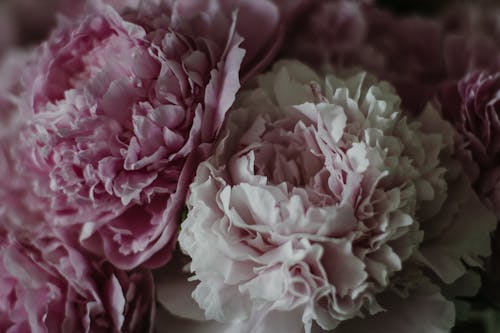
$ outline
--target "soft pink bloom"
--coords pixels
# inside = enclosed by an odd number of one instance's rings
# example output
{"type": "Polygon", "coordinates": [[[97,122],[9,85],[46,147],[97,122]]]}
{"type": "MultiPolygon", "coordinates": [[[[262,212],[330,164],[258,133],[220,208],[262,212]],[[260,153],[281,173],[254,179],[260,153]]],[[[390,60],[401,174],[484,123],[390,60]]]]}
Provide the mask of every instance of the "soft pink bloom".
{"type": "MultiPolygon", "coordinates": [[[[373,320],[383,322],[388,332],[447,332],[454,323],[454,306],[441,294],[440,285],[452,285],[458,295],[467,292],[454,285],[470,266],[481,266],[483,257],[489,254],[489,233],[495,226],[495,218],[481,205],[453,157],[453,130],[430,105],[418,121],[407,120],[400,111],[400,100],[391,86],[364,73],[320,76],[301,63],[283,61],[274,66],[273,71],[257,78],[258,88],[241,93],[229,118],[226,129],[215,154],[199,166],[187,202],[189,213],[182,225],[179,240],[182,250],[191,257],[190,269],[194,274],[191,280],[199,281],[191,294],[208,318],[228,324],[227,329],[240,325],[240,332],[296,332],[334,329],[349,332],[349,326],[369,328],[373,320]],[[398,318],[418,313],[426,316],[418,321],[398,322],[398,318]],[[433,271],[434,284],[427,275],[429,270],[433,271]]],[[[160,300],[173,314],[199,320],[199,312],[187,311],[188,302],[174,302],[169,278],[158,278],[160,300]]]]}
{"type": "Polygon", "coordinates": [[[26,86],[24,112],[32,118],[21,136],[22,146],[18,150],[19,160],[28,159],[27,163],[22,163],[25,174],[34,175],[33,187],[42,200],[50,200],[50,208],[46,210],[46,219],[62,234],[77,234],[84,247],[107,259],[120,268],[129,269],[142,264],[152,267],[164,264],[170,257],[178,227],[177,222],[185,200],[185,195],[198,161],[206,157],[240,86],[239,79],[261,68],[274,54],[281,38],[282,30],[278,7],[265,0],[238,0],[230,1],[143,1],[139,7],[125,10],[122,16],[111,7],[93,2],[85,15],[76,20],[63,20],[49,40],[41,46],[25,76],[26,86]],[[260,25],[257,35],[254,24],[260,25]]]}
{"type": "Polygon", "coordinates": [[[42,237],[35,239],[16,240],[2,230],[0,237],[0,251],[2,260],[0,264],[0,331],[6,332],[151,332],[154,312],[153,282],[151,274],[145,271],[138,271],[127,273],[113,269],[111,265],[93,260],[89,257],[54,238],[42,237]]]}

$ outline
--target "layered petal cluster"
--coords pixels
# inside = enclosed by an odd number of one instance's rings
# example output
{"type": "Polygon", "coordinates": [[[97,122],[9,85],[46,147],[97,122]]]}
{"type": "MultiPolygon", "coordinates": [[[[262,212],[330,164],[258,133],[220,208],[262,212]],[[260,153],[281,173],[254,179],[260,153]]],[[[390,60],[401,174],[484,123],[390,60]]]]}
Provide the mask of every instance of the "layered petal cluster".
{"type": "Polygon", "coordinates": [[[192,295],[208,319],[240,325],[241,332],[295,332],[338,329],[348,332],[350,325],[369,327],[371,321],[358,319],[366,316],[387,322],[393,332],[445,332],[452,327],[454,316],[454,308],[424,274],[428,268],[435,271],[443,283],[453,283],[466,272],[463,260],[469,265],[481,265],[480,257],[489,254],[489,233],[494,226],[494,218],[486,212],[474,227],[468,227],[470,216],[456,217],[467,208],[483,208],[466,182],[457,191],[458,200],[447,196],[447,178],[456,179],[457,175],[447,175],[441,159],[452,156],[452,131],[449,125],[445,134],[441,134],[443,121],[436,121],[437,113],[431,108],[425,114],[425,123],[407,120],[400,112],[400,100],[391,86],[364,73],[322,77],[301,63],[284,61],[275,65],[270,73],[257,77],[258,88],[243,92],[239,97],[215,154],[199,166],[187,201],[189,212],[179,236],[180,248],[193,259],[189,267],[198,283],[192,295]],[[439,316],[428,310],[426,319],[408,326],[396,321],[399,315],[408,316],[397,309],[411,313],[414,302],[416,311],[428,307],[441,310],[439,316]],[[481,240],[481,244],[467,245],[467,238],[481,240]]]}
{"type": "Polygon", "coordinates": [[[130,269],[142,264],[152,267],[166,263],[174,246],[178,219],[184,203],[185,195],[198,161],[206,157],[239,87],[239,77],[258,69],[276,52],[269,47],[281,34],[278,8],[269,1],[214,1],[144,1],[120,14],[111,7],[94,1],[77,20],[63,20],[47,42],[39,49],[35,60],[26,72],[23,111],[30,120],[22,132],[17,153],[23,173],[33,176],[33,188],[41,200],[50,202],[44,217],[61,234],[77,235],[84,247],[123,269],[130,269]],[[249,28],[250,18],[262,26],[258,36],[249,28]],[[238,10],[245,10],[247,15],[239,17],[238,10]]]}
{"type": "Polygon", "coordinates": [[[0,236],[0,251],[2,260],[0,264],[0,331],[5,332],[151,332],[154,312],[154,293],[151,273],[144,271],[138,271],[127,273],[116,271],[111,265],[91,260],[80,252],[54,238],[48,237],[40,237],[36,239],[16,240],[2,229],[0,236]]]}

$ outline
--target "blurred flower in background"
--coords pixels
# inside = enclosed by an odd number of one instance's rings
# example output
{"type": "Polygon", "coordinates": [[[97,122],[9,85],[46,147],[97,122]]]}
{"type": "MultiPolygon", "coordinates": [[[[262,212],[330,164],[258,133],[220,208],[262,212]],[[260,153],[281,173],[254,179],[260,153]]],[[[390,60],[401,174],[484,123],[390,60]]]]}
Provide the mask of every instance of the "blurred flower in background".
{"type": "Polygon", "coordinates": [[[10,48],[14,47],[30,45],[35,43],[46,37],[54,25],[59,13],[63,13],[68,15],[75,14],[83,4],[84,0],[2,0],[0,4],[0,53],[4,52],[10,48]]]}
{"type": "Polygon", "coordinates": [[[154,296],[171,313],[156,317],[157,326],[189,332],[258,332],[259,321],[265,333],[281,329],[316,332],[337,327],[335,332],[370,332],[383,325],[385,332],[500,333],[500,231],[489,235],[500,215],[500,1],[491,0],[0,0],[0,271],[0,330],[151,331],[155,313],[154,296]],[[193,258],[174,255],[174,263],[167,266],[176,245],[178,231],[182,250],[193,258]],[[198,169],[198,176],[192,181],[198,163],[210,156],[198,169]],[[188,272],[195,273],[186,288],[188,272]],[[280,57],[299,61],[278,61],[280,57]]]}

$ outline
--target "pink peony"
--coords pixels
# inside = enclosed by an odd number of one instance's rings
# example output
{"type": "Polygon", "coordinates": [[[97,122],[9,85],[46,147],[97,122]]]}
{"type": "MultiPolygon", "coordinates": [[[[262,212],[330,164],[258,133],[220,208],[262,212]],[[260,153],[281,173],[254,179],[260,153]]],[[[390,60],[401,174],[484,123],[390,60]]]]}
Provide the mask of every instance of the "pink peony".
{"type": "MultiPolygon", "coordinates": [[[[239,325],[239,332],[306,332],[335,329],[341,332],[362,332],[373,328],[373,320],[391,332],[447,332],[454,323],[454,306],[442,294],[441,285],[454,284],[465,274],[468,266],[481,266],[483,257],[489,254],[489,234],[495,226],[495,218],[481,205],[453,158],[453,131],[430,106],[422,116],[422,121],[408,121],[400,112],[399,99],[391,86],[362,72],[343,78],[328,74],[324,79],[301,63],[284,61],[274,66],[273,71],[257,78],[258,88],[241,93],[228,121],[226,131],[214,155],[199,166],[188,199],[189,215],[182,225],[179,240],[182,250],[191,257],[190,270],[195,274],[191,280],[199,281],[191,294],[207,318],[226,323],[231,329],[239,325]],[[454,188],[449,196],[447,186],[454,188]],[[412,318],[402,322],[397,318],[412,318]]],[[[187,318],[189,313],[165,295],[170,279],[164,281],[159,277],[160,299],[171,312],[187,318]]],[[[455,286],[457,295],[467,292],[455,286]]]]}
{"type": "Polygon", "coordinates": [[[77,235],[84,247],[123,269],[130,269],[142,264],[152,267],[164,264],[170,257],[178,227],[177,222],[185,200],[185,195],[198,161],[206,157],[239,88],[239,75],[243,77],[262,67],[276,51],[271,46],[281,39],[282,28],[277,7],[265,0],[203,1],[178,1],[143,1],[138,8],[125,10],[122,16],[111,7],[93,2],[87,12],[76,21],[64,20],[36,55],[36,59],[26,73],[25,105],[21,103],[21,108],[31,118],[21,136],[22,145],[16,151],[25,174],[34,175],[33,188],[40,198],[51,203],[44,216],[60,234],[77,235]],[[256,21],[260,26],[258,35],[253,31],[256,21]],[[245,11],[245,15],[238,15],[238,10],[245,11]]]}
{"type": "Polygon", "coordinates": [[[153,291],[153,282],[150,273],[139,271],[127,273],[114,270],[111,265],[91,260],[80,252],[55,239],[48,238],[30,239],[26,241],[18,241],[2,232],[0,236],[0,249],[2,260],[0,264],[0,331],[6,332],[151,332],[154,306],[153,291]]]}

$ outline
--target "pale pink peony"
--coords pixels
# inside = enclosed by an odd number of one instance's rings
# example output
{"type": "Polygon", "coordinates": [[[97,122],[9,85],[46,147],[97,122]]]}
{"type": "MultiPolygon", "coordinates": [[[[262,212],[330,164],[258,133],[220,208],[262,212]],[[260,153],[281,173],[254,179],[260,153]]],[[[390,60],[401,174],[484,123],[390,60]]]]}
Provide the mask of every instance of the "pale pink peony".
{"type": "Polygon", "coordinates": [[[174,246],[180,212],[184,204],[185,195],[198,161],[206,157],[239,88],[239,76],[244,77],[264,66],[279,46],[282,30],[278,8],[267,0],[202,1],[151,1],[142,1],[139,7],[124,10],[122,16],[112,8],[93,1],[87,12],[76,21],[64,19],[48,41],[41,46],[25,76],[26,87],[24,112],[32,118],[21,135],[22,146],[17,151],[25,174],[34,175],[33,188],[42,200],[50,200],[50,209],[46,209],[46,218],[60,234],[76,234],[85,248],[107,259],[119,268],[130,269],[142,264],[151,267],[162,265],[167,261],[174,246]],[[255,34],[254,23],[259,24],[259,34],[255,34]],[[238,15],[238,11],[245,11],[245,15],[238,15]]]}
{"type": "Polygon", "coordinates": [[[54,238],[44,237],[19,241],[6,234],[2,229],[0,236],[0,251],[2,260],[0,264],[0,331],[6,332],[151,332],[154,312],[153,281],[150,272],[138,271],[127,273],[115,270],[111,265],[94,260],[89,257],[54,238]]]}
{"type": "MultiPolygon", "coordinates": [[[[284,61],[274,66],[273,71],[257,78],[258,88],[241,93],[228,121],[227,129],[214,155],[199,166],[187,201],[189,212],[178,237],[182,250],[191,257],[190,270],[195,274],[191,280],[199,281],[192,294],[206,318],[230,324],[224,329],[242,332],[307,332],[333,329],[350,332],[372,328],[372,320],[383,322],[388,332],[447,332],[454,323],[454,306],[442,294],[439,286],[454,283],[466,273],[467,266],[482,266],[482,257],[489,254],[489,233],[495,226],[495,218],[481,205],[453,158],[453,132],[450,125],[440,120],[432,106],[422,115],[422,122],[407,120],[400,112],[399,99],[391,86],[364,73],[345,75],[344,79],[330,74],[323,78],[301,63],[284,61]],[[454,196],[448,196],[447,187],[454,185],[454,196]],[[397,320],[411,316],[416,318],[406,323],[397,320]],[[438,277],[434,285],[429,276],[438,277]]],[[[159,277],[160,300],[172,313],[189,318],[190,312],[199,320],[199,312],[186,311],[169,296],[169,279],[163,280],[159,277]]]]}

